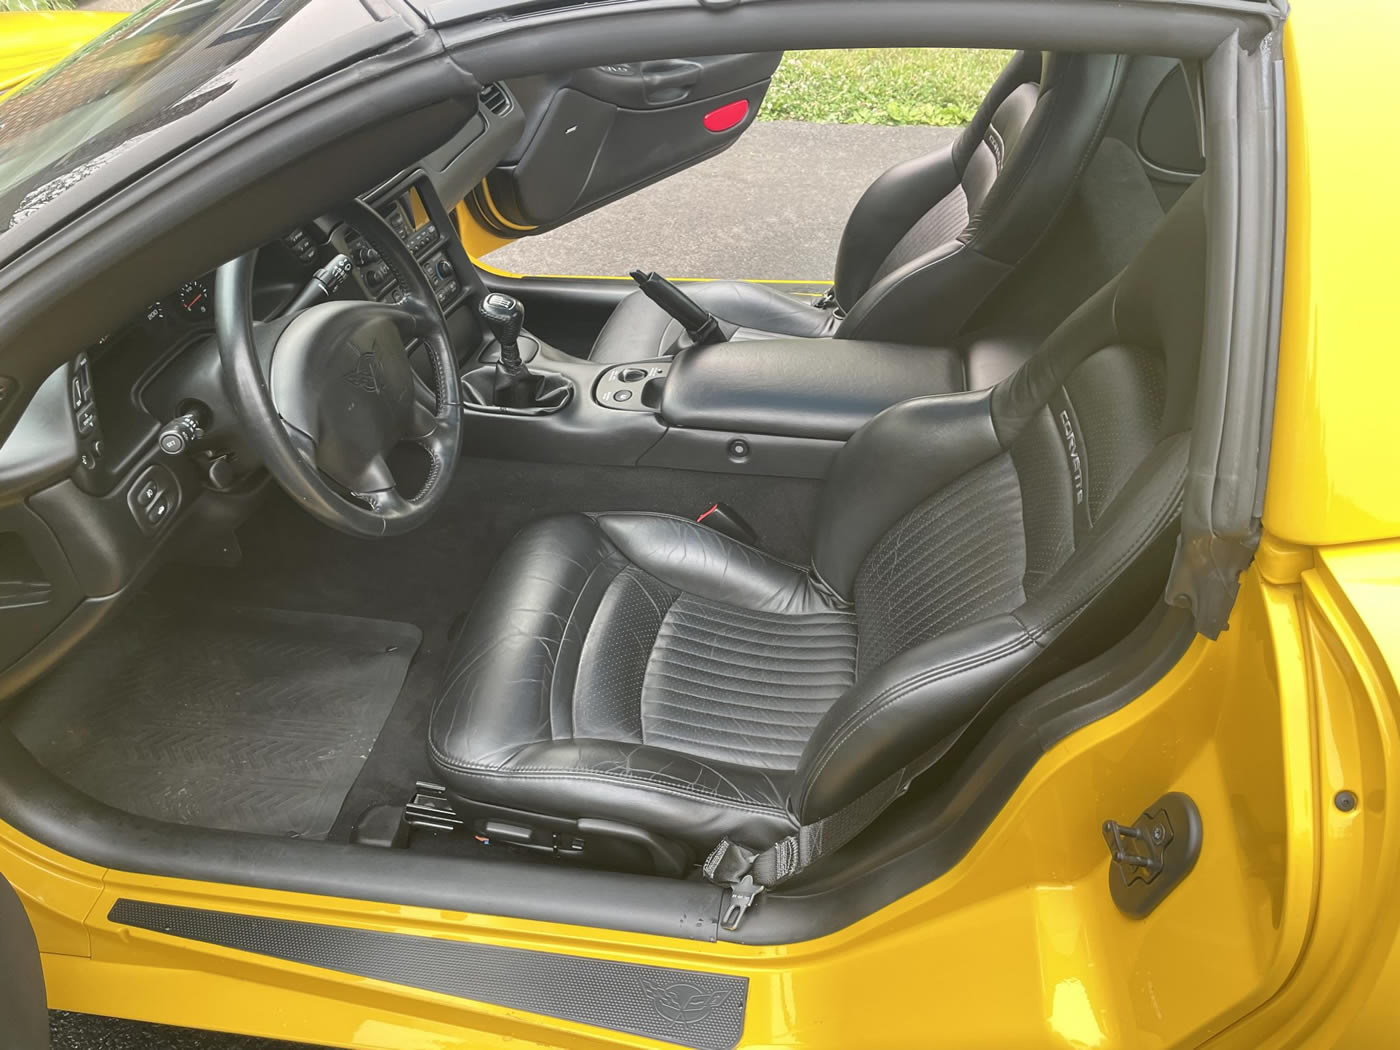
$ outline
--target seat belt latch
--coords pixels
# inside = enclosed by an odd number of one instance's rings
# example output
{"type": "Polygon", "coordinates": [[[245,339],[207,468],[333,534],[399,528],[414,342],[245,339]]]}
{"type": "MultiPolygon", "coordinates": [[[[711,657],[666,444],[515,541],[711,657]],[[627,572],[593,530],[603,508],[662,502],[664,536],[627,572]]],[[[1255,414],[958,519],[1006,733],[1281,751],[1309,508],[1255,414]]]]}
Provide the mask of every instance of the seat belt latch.
{"type": "Polygon", "coordinates": [[[731,932],[738,929],[744,917],[755,902],[764,887],[756,883],[751,874],[747,874],[729,886],[729,896],[720,924],[731,932]]]}
{"type": "Polygon", "coordinates": [[[696,518],[697,522],[732,539],[750,546],[757,546],[758,538],[753,528],[730,506],[721,502],[713,504],[696,518]]]}

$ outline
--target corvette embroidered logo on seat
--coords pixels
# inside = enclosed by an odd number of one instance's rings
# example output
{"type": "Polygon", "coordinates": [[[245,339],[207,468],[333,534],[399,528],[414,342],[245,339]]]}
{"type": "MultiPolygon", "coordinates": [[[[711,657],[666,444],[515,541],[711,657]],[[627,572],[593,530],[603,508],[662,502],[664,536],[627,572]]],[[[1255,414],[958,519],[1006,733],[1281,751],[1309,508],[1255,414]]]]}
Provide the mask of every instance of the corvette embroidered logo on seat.
{"type": "Polygon", "coordinates": [[[1075,504],[1080,506],[1084,501],[1084,493],[1082,463],[1078,448],[1076,435],[1067,411],[1061,410],[1060,419],[1070,462],[1072,478],[1075,494],[1075,504]]]}

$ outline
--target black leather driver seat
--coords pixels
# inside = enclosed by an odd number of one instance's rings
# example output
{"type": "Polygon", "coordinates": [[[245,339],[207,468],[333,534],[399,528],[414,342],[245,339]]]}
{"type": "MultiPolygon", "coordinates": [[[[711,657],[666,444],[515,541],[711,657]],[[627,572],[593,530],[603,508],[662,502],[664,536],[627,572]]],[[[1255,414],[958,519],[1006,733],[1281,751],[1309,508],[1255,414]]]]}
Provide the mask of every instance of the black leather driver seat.
{"type": "MultiPolygon", "coordinates": [[[[957,335],[979,304],[1013,271],[1055,222],[1097,147],[1127,67],[1123,56],[1018,52],[1001,73],[969,124],[948,147],[894,166],[869,187],[848,219],[836,260],[834,298],[844,315],[758,284],[724,281],[686,285],[686,293],[737,330],[732,338],[830,337],[943,346],[957,335]]],[[[639,291],[622,300],[594,343],[591,360],[611,364],[665,356],[682,346],[683,328],[639,291]]]]}
{"type": "Polygon", "coordinates": [[[696,857],[723,836],[758,849],[842,807],[894,772],[957,740],[972,721],[1113,644],[1159,599],[1172,555],[1183,488],[1202,328],[1205,258],[1201,186],[1189,189],[1133,264],[1065,321],[1022,368],[990,390],[913,399],[882,412],[849,440],[828,478],[811,567],[788,564],[686,519],[647,513],[572,514],[540,521],[519,535],[501,559],[464,630],[429,728],[431,760],[463,809],[566,821],[610,820],[686,845],[696,857]]]}

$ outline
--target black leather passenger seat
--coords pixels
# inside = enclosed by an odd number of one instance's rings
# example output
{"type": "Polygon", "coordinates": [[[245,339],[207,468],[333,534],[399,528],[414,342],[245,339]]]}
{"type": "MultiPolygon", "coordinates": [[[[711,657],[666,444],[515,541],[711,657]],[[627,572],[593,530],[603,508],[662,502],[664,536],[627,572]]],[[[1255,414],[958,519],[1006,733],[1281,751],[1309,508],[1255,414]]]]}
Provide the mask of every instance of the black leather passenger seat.
{"type": "MultiPolygon", "coordinates": [[[[980,304],[1023,262],[1060,216],[1101,140],[1127,70],[1126,56],[1018,52],[998,77],[970,123],[949,146],[892,167],[867,189],[847,221],[835,263],[834,309],[826,309],[763,285],[723,280],[687,286],[687,293],[721,320],[738,328],[734,338],[845,338],[936,346],[952,343],[980,304]]],[[[682,326],[639,292],[620,302],[594,344],[590,359],[611,364],[669,355],[682,343],[682,326]]]]}
{"type": "Polygon", "coordinates": [[[851,803],[886,779],[948,747],[982,718],[1113,645],[1161,599],[1180,514],[1203,329],[1205,254],[1204,187],[1189,189],[1128,268],[1064,321],[1020,368],[987,391],[914,398],[881,412],[849,439],[827,479],[811,565],[789,564],[686,519],[650,514],[567,514],[527,528],[503,556],[463,633],[430,725],[431,760],[464,812],[538,815],[541,820],[607,819],[682,844],[699,856],[723,836],[758,850],[851,803]]]}

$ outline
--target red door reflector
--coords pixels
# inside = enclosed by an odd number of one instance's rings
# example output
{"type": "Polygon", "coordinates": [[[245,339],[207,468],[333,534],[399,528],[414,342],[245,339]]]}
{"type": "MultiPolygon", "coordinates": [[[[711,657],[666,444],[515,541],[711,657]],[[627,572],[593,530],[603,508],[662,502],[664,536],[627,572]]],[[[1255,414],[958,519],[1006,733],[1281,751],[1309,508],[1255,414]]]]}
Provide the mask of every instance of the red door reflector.
{"type": "Polygon", "coordinates": [[[704,126],[709,132],[721,132],[726,131],[745,121],[749,111],[749,101],[742,99],[717,108],[704,116],[703,120],[704,126]]]}

